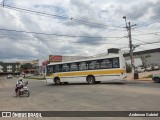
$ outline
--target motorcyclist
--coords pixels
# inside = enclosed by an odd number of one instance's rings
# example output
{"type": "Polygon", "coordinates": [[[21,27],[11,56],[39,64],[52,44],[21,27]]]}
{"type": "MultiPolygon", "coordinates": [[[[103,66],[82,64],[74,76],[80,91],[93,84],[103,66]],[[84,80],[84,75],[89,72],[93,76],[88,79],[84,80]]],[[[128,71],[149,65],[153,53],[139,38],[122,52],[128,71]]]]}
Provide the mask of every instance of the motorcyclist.
{"type": "Polygon", "coordinates": [[[16,84],[15,92],[17,93],[18,90],[22,88],[23,88],[24,82],[22,77],[20,77],[16,84]]]}

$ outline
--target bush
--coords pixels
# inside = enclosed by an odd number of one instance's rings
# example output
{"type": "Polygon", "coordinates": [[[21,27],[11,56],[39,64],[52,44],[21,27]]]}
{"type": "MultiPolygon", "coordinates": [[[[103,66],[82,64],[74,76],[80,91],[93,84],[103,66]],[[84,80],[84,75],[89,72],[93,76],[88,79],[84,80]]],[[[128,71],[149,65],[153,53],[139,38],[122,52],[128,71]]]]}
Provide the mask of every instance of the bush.
{"type": "Polygon", "coordinates": [[[149,75],[143,78],[152,78],[152,74],[149,75]]]}
{"type": "Polygon", "coordinates": [[[127,73],[131,73],[132,69],[131,70],[131,65],[130,64],[126,64],[126,71],[127,73]]]}

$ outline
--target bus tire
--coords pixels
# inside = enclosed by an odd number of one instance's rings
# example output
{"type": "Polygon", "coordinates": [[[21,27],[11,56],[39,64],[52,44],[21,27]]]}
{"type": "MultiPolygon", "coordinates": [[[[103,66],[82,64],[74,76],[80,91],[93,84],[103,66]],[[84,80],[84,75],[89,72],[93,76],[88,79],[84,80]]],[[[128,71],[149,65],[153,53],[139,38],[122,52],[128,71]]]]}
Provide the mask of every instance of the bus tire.
{"type": "Polygon", "coordinates": [[[57,85],[61,83],[60,80],[59,76],[58,78],[57,76],[54,80],[55,84],[57,85]]]}
{"type": "Polygon", "coordinates": [[[88,77],[87,75],[87,83],[90,84],[94,84],[95,82],[95,77],[93,75],[89,75],[88,77]]]}

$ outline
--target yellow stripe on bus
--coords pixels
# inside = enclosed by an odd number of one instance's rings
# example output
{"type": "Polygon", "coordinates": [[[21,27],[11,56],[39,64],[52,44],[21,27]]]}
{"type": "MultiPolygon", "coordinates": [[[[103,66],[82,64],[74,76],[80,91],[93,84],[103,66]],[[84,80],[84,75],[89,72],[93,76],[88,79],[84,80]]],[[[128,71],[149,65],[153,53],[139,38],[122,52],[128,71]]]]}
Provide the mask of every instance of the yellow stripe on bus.
{"type": "Polygon", "coordinates": [[[126,71],[122,69],[117,69],[119,70],[97,70],[91,71],[93,70],[89,71],[74,71],[68,72],[58,73],[54,73],[48,76],[48,77],[52,77],[57,76],[58,77],[73,76],[81,76],[94,75],[98,75],[113,74],[117,74],[126,73],[126,71]]]}

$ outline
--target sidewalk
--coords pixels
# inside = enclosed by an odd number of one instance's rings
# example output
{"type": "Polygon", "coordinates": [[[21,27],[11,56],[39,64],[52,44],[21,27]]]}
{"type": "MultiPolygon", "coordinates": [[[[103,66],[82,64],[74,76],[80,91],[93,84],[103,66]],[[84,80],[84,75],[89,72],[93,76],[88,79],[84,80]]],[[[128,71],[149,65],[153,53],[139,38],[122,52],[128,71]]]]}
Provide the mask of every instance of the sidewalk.
{"type": "MultiPolygon", "coordinates": [[[[153,74],[157,74],[160,73],[160,69],[159,71],[152,71],[146,72],[138,73],[139,77],[140,78],[135,80],[142,81],[152,81],[152,78],[144,78],[146,77],[153,74]]],[[[127,77],[126,80],[130,80],[128,81],[133,80],[134,80],[133,77],[132,73],[127,73],[127,77]]]]}

